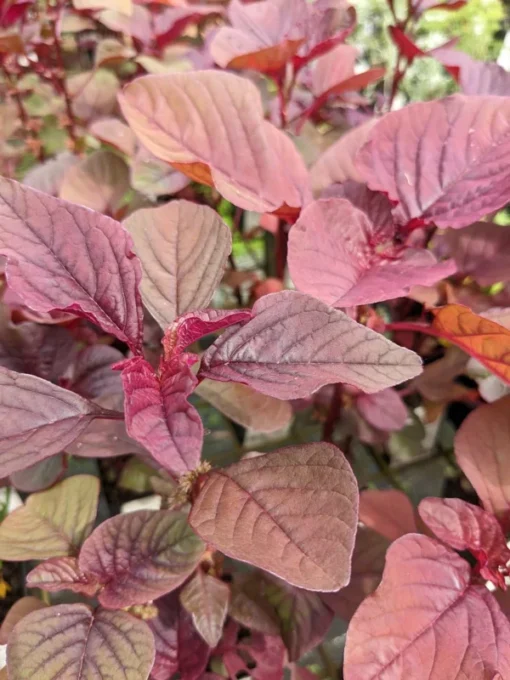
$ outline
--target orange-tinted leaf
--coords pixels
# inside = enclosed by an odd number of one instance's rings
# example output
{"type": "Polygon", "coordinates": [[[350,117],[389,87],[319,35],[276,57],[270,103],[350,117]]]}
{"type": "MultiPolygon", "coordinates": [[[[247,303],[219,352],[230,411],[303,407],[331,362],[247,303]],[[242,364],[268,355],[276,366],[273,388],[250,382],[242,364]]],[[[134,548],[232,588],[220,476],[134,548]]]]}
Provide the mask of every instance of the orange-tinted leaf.
{"type": "Polygon", "coordinates": [[[458,346],[481,363],[506,383],[510,383],[510,331],[494,321],[479,316],[463,305],[453,304],[441,308],[435,312],[433,327],[440,335],[458,346]]]}

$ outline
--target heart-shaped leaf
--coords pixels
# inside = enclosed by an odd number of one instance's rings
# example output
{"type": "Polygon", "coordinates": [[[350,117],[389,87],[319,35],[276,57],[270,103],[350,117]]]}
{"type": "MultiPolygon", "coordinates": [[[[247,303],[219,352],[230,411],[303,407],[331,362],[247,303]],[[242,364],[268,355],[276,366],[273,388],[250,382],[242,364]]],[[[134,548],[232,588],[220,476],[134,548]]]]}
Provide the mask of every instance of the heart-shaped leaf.
{"type": "Polygon", "coordinates": [[[131,239],[120,224],[107,217],[36,191],[8,179],[0,179],[0,253],[7,257],[6,275],[10,286],[30,308],[38,312],[67,311],[86,318],[130,345],[135,353],[140,349],[142,328],[142,310],[138,287],[141,277],[140,265],[131,250],[131,239]]]}
{"type": "Polygon", "coordinates": [[[0,406],[0,458],[2,475],[8,475],[26,468],[59,452],[80,435],[92,419],[105,413],[102,408],[69,391],[36,377],[0,368],[0,388],[2,396],[0,406]]]}
{"type": "Polygon", "coordinates": [[[132,680],[147,680],[154,661],[155,650],[153,637],[146,623],[123,611],[108,611],[99,609],[94,612],[84,604],[64,604],[34,612],[25,617],[12,633],[8,647],[7,658],[10,680],[55,680],[65,678],[76,680],[87,680],[91,678],[128,678],[132,680]]]}
{"type": "Polygon", "coordinates": [[[283,401],[260,393],[246,385],[232,382],[223,383],[205,379],[198,386],[195,392],[227,417],[237,423],[256,432],[272,432],[283,428],[289,425],[293,417],[292,408],[289,402],[283,401]]]}
{"type": "Polygon", "coordinates": [[[116,516],[102,523],[85,542],[79,555],[79,567],[82,572],[95,578],[103,587],[97,598],[107,608],[118,608],[145,603],[177,588],[193,571],[199,562],[205,549],[202,542],[190,529],[185,515],[177,512],[142,510],[116,516]]]}
{"type": "Polygon", "coordinates": [[[361,522],[392,542],[405,534],[417,532],[414,508],[406,494],[395,489],[387,490],[370,489],[360,492],[359,511],[359,517],[361,522]]]}
{"type": "Polygon", "coordinates": [[[245,460],[220,470],[215,470],[208,474],[193,505],[189,520],[191,525],[204,540],[231,557],[247,562],[273,573],[291,584],[311,590],[337,590],[349,582],[350,564],[357,522],[358,500],[357,483],[350,467],[340,450],[330,444],[318,443],[288,448],[245,460]],[[304,506],[307,510],[304,516],[300,511],[304,506]]]}
{"type": "Polygon", "coordinates": [[[440,336],[455,344],[471,356],[475,358],[493,373],[505,382],[510,385],[510,330],[490,319],[477,315],[465,306],[457,304],[451,304],[435,310],[433,328],[440,336]]]}
{"type": "Polygon", "coordinates": [[[504,533],[496,517],[483,509],[455,498],[425,498],[419,505],[420,517],[437,537],[457,550],[469,550],[478,560],[480,571],[482,577],[505,589],[505,583],[504,574],[500,572],[510,560],[510,551],[507,547],[504,533]]]}
{"type": "Polygon", "coordinates": [[[77,73],[69,77],[67,81],[69,93],[72,98],[72,106],[73,112],[78,118],[88,122],[96,118],[112,115],[117,110],[117,95],[121,84],[114,72],[105,68],[99,68],[91,71],[77,73]]]}
{"type": "Polygon", "coordinates": [[[136,211],[125,220],[124,225],[133,238],[135,251],[141,261],[143,274],[141,289],[144,304],[164,330],[178,316],[190,311],[206,307],[222,277],[232,243],[230,229],[210,207],[182,200],[171,202],[157,208],[146,208],[136,211]]]}
{"type": "Polygon", "coordinates": [[[265,120],[260,95],[256,87],[248,80],[230,73],[210,70],[141,77],[125,87],[120,98],[121,107],[128,122],[140,141],[157,157],[168,162],[196,181],[213,186],[228,200],[244,209],[267,212],[291,208],[295,213],[308,197],[308,175],[302,159],[289,138],[265,120]]]}
{"type": "Polygon", "coordinates": [[[458,464],[475,489],[486,510],[495,514],[503,513],[510,508],[510,467],[508,463],[510,456],[510,396],[506,396],[495,402],[478,407],[464,420],[455,438],[455,453],[458,464]]]}
{"type": "Polygon", "coordinates": [[[356,407],[361,416],[372,426],[380,430],[390,432],[399,430],[403,428],[406,422],[408,415],[407,408],[397,391],[392,388],[389,388],[375,394],[362,394],[356,400],[356,407]]]}
{"type": "Polygon", "coordinates": [[[370,138],[357,157],[357,167],[370,188],[387,193],[390,200],[400,202],[396,214],[401,222],[418,221],[444,227],[464,227],[505,205],[510,191],[510,171],[504,160],[510,151],[510,101],[496,96],[474,97],[454,95],[441,100],[415,103],[388,114],[371,130],[370,138]]]}
{"type": "Polygon", "coordinates": [[[172,592],[154,602],[158,610],[158,616],[148,622],[154,636],[156,648],[156,657],[154,667],[151,676],[156,680],[166,680],[178,672],[184,680],[198,680],[202,678],[210,656],[211,650],[196,630],[191,616],[180,604],[178,592],[172,592]]]}
{"type": "Polygon", "coordinates": [[[421,372],[421,361],[415,353],[397,346],[373,331],[356,323],[348,316],[307,295],[293,290],[263,296],[253,307],[254,318],[240,328],[229,329],[204,353],[199,376],[217,380],[242,382],[268,395],[281,399],[288,399],[306,397],[323,385],[338,382],[346,382],[368,392],[376,392],[413,377],[421,372]]]}
{"type": "Polygon", "coordinates": [[[213,649],[220,641],[223,631],[223,627],[227,616],[230,596],[230,589],[228,584],[198,569],[194,576],[183,588],[180,593],[180,603],[192,617],[195,627],[207,644],[213,649]]]}
{"type": "Polygon", "coordinates": [[[406,677],[416,680],[454,680],[510,677],[510,649],[508,645],[510,623],[500,610],[491,593],[483,586],[470,586],[470,565],[448,548],[425,536],[409,535],[399,539],[389,548],[382,582],[377,591],[363,602],[351,621],[347,637],[344,673],[346,680],[401,680],[406,677]]]}
{"type": "Polygon", "coordinates": [[[68,478],[48,490],[30,495],[24,505],[7,516],[0,526],[0,559],[9,560],[20,560],[42,559],[76,554],[81,544],[91,531],[97,510],[99,487],[99,480],[95,477],[87,475],[77,475],[68,478]]]}
{"type": "Polygon", "coordinates": [[[439,264],[433,254],[425,249],[417,249],[395,244],[396,229],[394,225],[389,226],[372,223],[367,215],[343,198],[328,198],[313,202],[304,209],[290,232],[288,261],[290,274],[297,288],[335,307],[346,307],[372,303],[405,296],[413,285],[430,285],[456,272],[455,263],[451,260],[439,264]]]}
{"type": "Polygon", "coordinates": [[[94,579],[80,571],[76,557],[57,557],[43,562],[30,571],[26,579],[27,586],[31,588],[39,588],[51,592],[57,592],[63,590],[68,590],[83,594],[89,597],[93,597],[97,592],[100,586],[94,579]]]}
{"type": "Polygon", "coordinates": [[[185,361],[178,359],[163,366],[158,376],[147,361],[139,357],[128,361],[122,372],[122,379],[126,396],[125,403],[126,428],[129,435],[144,446],[161,466],[170,472],[177,475],[183,474],[195,468],[200,460],[203,438],[203,426],[198,412],[187,400],[197,383],[196,378],[185,361]]]}

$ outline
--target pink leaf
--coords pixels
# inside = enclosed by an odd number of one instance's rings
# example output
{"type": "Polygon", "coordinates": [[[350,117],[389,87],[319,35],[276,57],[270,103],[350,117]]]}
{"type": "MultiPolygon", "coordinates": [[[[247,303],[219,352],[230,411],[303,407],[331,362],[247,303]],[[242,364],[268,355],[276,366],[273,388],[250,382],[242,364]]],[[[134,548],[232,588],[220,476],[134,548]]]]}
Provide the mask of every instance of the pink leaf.
{"type": "Polygon", "coordinates": [[[416,376],[421,372],[421,361],[417,355],[393,344],[380,335],[358,324],[344,314],[307,295],[292,290],[265,296],[256,302],[253,308],[254,318],[241,327],[227,330],[203,355],[200,376],[218,380],[242,382],[270,396],[282,399],[306,397],[324,385],[336,382],[346,382],[368,392],[375,392],[416,376]]]}
{"type": "Polygon", "coordinates": [[[395,230],[372,223],[366,214],[355,208],[346,199],[328,198],[310,203],[303,211],[290,232],[289,243],[289,271],[297,288],[335,307],[344,307],[377,302],[406,295],[414,284],[430,285],[457,271],[454,262],[438,263],[431,252],[394,244],[395,230]]]}
{"type": "Polygon", "coordinates": [[[120,208],[124,197],[130,187],[128,166],[120,156],[110,151],[102,150],[93,153],[71,167],[66,174],[61,184],[59,194],[61,199],[86,207],[101,213],[116,215],[120,208]]]}
{"type": "Polygon", "coordinates": [[[350,572],[350,562],[357,520],[357,485],[353,474],[341,451],[332,445],[319,443],[288,448],[241,461],[224,469],[215,470],[207,475],[193,506],[189,519],[191,525],[204,540],[231,557],[247,562],[273,573],[293,585],[311,590],[337,590],[348,583],[350,572]],[[306,515],[302,515],[298,510],[307,507],[306,515]]]}
{"type": "Polygon", "coordinates": [[[180,592],[180,601],[183,607],[191,614],[195,627],[207,644],[213,648],[218,644],[221,638],[229,607],[230,593],[230,588],[228,584],[213,576],[205,573],[202,569],[198,569],[192,577],[180,592]]]}
{"type": "Polygon", "coordinates": [[[355,158],[357,153],[363,146],[369,137],[372,129],[377,120],[373,119],[347,132],[336,142],[329,147],[319,158],[310,170],[310,179],[314,193],[318,194],[333,184],[352,180],[356,182],[363,182],[363,177],[355,165],[355,158]]]}
{"type": "Polygon", "coordinates": [[[179,355],[190,345],[207,335],[231,326],[243,324],[252,319],[252,312],[248,309],[228,310],[206,309],[201,311],[190,312],[180,317],[169,327],[164,336],[163,341],[164,352],[166,361],[179,355]]]}
{"type": "Polygon", "coordinates": [[[491,95],[506,96],[510,95],[510,74],[497,63],[480,61],[474,59],[464,51],[447,48],[433,49],[433,56],[441,62],[446,67],[456,67],[460,69],[460,86],[463,93],[467,95],[491,95]]]}
{"type": "Polygon", "coordinates": [[[103,585],[97,598],[104,607],[116,609],[137,604],[143,604],[177,588],[194,571],[204,552],[204,545],[194,534],[188,525],[186,515],[177,512],[141,510],[113,517],[102,523],[83,544],[79,557],[79,570],[103,585]]]}
{"type": "Polygon", "coordinates": [[[362,416],[371,426],[383,431],[391,432],[401,430],[404,426],[408,416],[407,407],[396,390],[390,388],[372,395],[364,394],[360,395],[356,401],[356,407],[358,411],[362,416]]]}
{"type": "Polygon", "coordinates": [[[408,533],[417,532],[414,509],[407,495],[399,490],[365,490],[360,493],[360,521],[386,538],[392,541],[408,533]]]}
{"type": "Polygon", "coordinates": [[[508,463],[510,456],[510,420],[508,416],[510,409],[510,396],[506,396],[493,403],[480,406],[464,420],[455,438],[455,452],[458,464],[473,486],[487,511],[499,515],[510,508],[510,467],[508,463]]]}
{"type": "Polygon", "coordinates": [[[371,529],[360,525],[357,531],[355,545],[352,560],[351,579],[348,585],[335,593],[325,593],[321,595],[323,599],[334,612],[338,616],[346,621],[350,620],[359,606],[377,587],[381,580],[385,563],[386,552],[390,544],[388,540],[371,529]]]}
{"type": "Polygon", "coordinates": [[[133,238],[135,251],[141,262],[143,274],[141,286],[141,293],[145,306],[164,330],[178,316],[190,311],[206,307],[221,279],[232,244],[230,229],[210,207],[182,200],[171,202],[156,208],[146,208],[136,211],[125,220],[124,225],[133,238]]]}
{"type": "Polygon", "coordinates": [[[480,571],[482,577],[505,589],[504,569],[506,564],[510,559],[510,551],[507,547],[505,537],[501,527],[495,516],[480,508],[459,499],[449,498],[444,499],[436,498],[427,498],[421,501],[419,508],[420,517],[439,539],[457,550],[469,550],[478,560],[480,571]]]}
{"type": "Polygon", "coordinates": [[[7,657],[10,680],[21,680],[38,677],[42,680],[55,680],[67,677],[76,680],[86,680],[93,677],[115,678],[128,677],[132,680],[147,680],[154,660],[154,641],[146,623],[123,611],[107,611],[99,608],[93,612],[83,603],[59,605],[34,612],[28,615],[17,625],[10,638],[7,657]]]}
{"type": "Polygon", "coordinates": [[[156,650],[156,659],[152,674],[155,680],[166,680],[174,674],[180,672],[182,680],[200,680],[207,665],[211,650],[198,633],[195,628],[191,617],[181,605],[177,593],[173,592],[159,599],[155,603],[158,609],[158,617],[149,621],[149,625],[154,635],[156,650]]]}
{"type": "Polygon", "coordinates": [[[339,83],[348,79],[354,74],[354,68],[358,52],[357,48],[351,45],[340,44],[326,54],[318,58],[313,65],[312,78],[312,91],[315,96],[318,97],[339,83]]]}
{"type": "Polygon", "coordinates": [[[178,73],[142,77],[125,87],[120,102],[125,117],[140,141],[157,157],[168,162],[196,181],[213,186],[228,200],[242,208],[262,212],[271,212],[281,209],[296,211],[308,198],[308,175],[302,159],[289,138],[265,120],[260,95],[257,89],[250,81],[230,73],[214,71],[198,71],[191,73],[178,73]],[[188,120],[194,120],[193,134],[188,134],[188,120]]]}
{"type": "Polygon", "coordinates": [[[181,36],[190,24],[198,24],[209,18],[217,18],[224,13],[224,6],[217,4],[189,4],[183,3],[178,6],[170,7],[157,16],[154,26],[156,33],[156,44],[160,49],[171,43],[181,36]]]}
{"type": "Polygon", "coordinates": [[[84,121],[89,122],[98,117],[108,116],[114,114],[117,108],[117,94],[121,84],[114,72],[100,67],[91,71],[79,72],[69,77],[67,82],[69,93],[72,99],[72,109],[75,116],[84,121]]]}
{"type": "Polygon", "coordinates": [[[198,382],[184,360],[178,359],[162,367],[160,374],[156,374],[148,362],[141,358],[136,358],[127,362],[122,372],[122,379],[126,396],[125,403],[126,428],[129,435],[142,444],[162,467],[176,475],[183,474],[195,468],[200,459],[203,437],[203,427],[198,411],[186,400],[198,382]]]}
{"type": "Polygon", "coordinates": [[[137,4],[133,6],[133,11],[129,16],[114,9],[105,9],[98,12],[96,19],[109,29],[132,37],[146,45],[150,43],[155,33],[153,25],[151,13],[148,9],[137,4]]]}
{"type": "Polygon", "coordinates": [[[0,373],[0,387],[1,393],[0,416],[1,429],[0,434],[0,457],[2,474],[7,476],[19,470],[24,469],[61,451],[81,433],[92,419],[103,414],[103,409],[71,392],[39,378],[25,374],[17,373],[1,368],[0,373]]]}
{"type": "Polygon", "coordinates": [[[140,348],[142,328],[142,310],[138,290],[141,274],[139,263],[132,253],[130,237],[117,222],[87,209],[38,192],[3,178],[0,182],[0,253],[8,258],[6,269],[8,283],[27,305],[38,312],[65,311],[79,315],[97,324],[105,331],[128,343],[135,353],[140,348]]]}
{"type": "Polygon", "coordinates": [[[480,285],[485,286],[510,279],[510,230],[494,223],[486,222],[477,222],[461,230],[447,229],[444,234],[435,238],[433,245],[435,251],[454,258],[459,273],[473,277],[480,285]]]}
{"type": "Polygon", "coordinates": [[[484,586],[470,586],[470,568],[468,563],[447,548],[426,536],[410,535],[399,539],[389,548],[382,582],[377,591],[363,602],[351,621],[347,636],[344,673],[346,680],[401,680],[406,677],[415,680],[459,680],[466,678],[510,678],[510,624],[500,610],[493,597],[484,586]]]}
{"type": "Polygon", "coordinates": [[[55,157],[50,159],[39,165],[37,165],[27,172],[23,179],[23,184],[39,191],[56,196],[59,194],[60,186],[68,171],[80,161],[79,157],[69,152],[62,152],[55,157]]]}
{"type": "Polygon", "coordinates": [[[28,588],[39,588],[51,592],[57,592],[63,590],[67,590],[83,594],[89,597],[94,597],[99,589],[99,585],[94,579],[80,571],[76,557],[57,557],[43,562],[38,565],[28,573],[26,580],[28,588]]]}
{"type": "Polygon", "coordinates": [[[136,139],[133,133],[128,126],[117,118],[103,118],[95,121],[89,128],[89,132],[102,142],[111,146],[120,151],[129,157],[135,155],[136,143],[136,139]]]}
{"type": "Polygon", "coordinates": [[[154,202],[159,196],[168,195],[173,195],[188,186],[191,180],[185,175],[178,171],[166,162],[160,160],[144,148],[140,147],[134,159],[132,159],[130,167],[131,171],[131,183],[133,188],[154,202]]]}
{"type": "Polygon", "coordinates": [[[293,417],[292,408],[289,402],[284,401],[262,394],[247,386],[237,383],[221,383],[206,379],[199,384],[195,392],[227,417],[237,423],[256,432],[272,432],[283,429],[289,425],[293,417]]]}
{"type": "Polygon", "coordinates": [[[247,666],[243,670],[248,673],[253,680],[280,680],[284,672],[285,654],[285,649],[280,638],[261,634],[256,632],[251,634],[247,642],[243,641],[239,645],[240,650],[249,654],[256,666],[255,668],[251,669],[247,666]]]}
{"type": "Polygon", "coordinates": [[[385,116],[371,131],[370,139],[357,156],[357,168],[371,189],[386,192],[390,200],[400,202],[396,214],[401,222],[418,221],[424,223],[434,223],[438,226],[461,228],[505,205],[510,187],[510,173],[501,161],[510,150],[510,102],[498,97],[470,97],[455,95],[445,99],[413,104],[385,116]],[[427,145],[421,144],[426,135],[427,145]]]}

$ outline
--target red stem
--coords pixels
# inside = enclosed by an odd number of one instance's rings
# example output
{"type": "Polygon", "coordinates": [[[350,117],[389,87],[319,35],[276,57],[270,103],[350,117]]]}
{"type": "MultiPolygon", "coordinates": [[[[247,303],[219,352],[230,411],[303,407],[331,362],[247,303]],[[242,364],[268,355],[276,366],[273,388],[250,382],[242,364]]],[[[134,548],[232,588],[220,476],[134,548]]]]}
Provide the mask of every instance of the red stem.
{"type": "Polygon", "coordinates": [[[331,400],[328,414],[325,422],[323,428],[322,441],[333,443],[333,438],[334,430],[340,416],[342,407],[342,401],[341,397],[342,393],[342,385],[336,384],[334,387],[334,391],[331,400]]]}
{"type": "Polygon", "coordinates": [[[284,279],[287,259],[288,247],[288,231],[284,220],[280,219],[278,225],[278,229],[276,237],[275,269],[276,277],[282,280],[284,279]]]}
{"type": "Polygon", "coordinates": [[[386,324],[385,329],[387,331],[405,331],[421,333],[432,336],[440,338],[444,337],[441,333],[432,327],[417,323],[409,322],[395,322],[393,323],[386,324]]]}

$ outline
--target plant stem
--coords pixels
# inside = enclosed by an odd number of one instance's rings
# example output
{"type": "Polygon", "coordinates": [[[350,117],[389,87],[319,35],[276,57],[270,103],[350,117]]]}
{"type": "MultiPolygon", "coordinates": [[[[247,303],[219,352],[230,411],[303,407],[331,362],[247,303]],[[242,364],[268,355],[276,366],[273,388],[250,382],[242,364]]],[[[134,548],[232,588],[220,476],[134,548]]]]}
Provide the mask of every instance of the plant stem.
{"type": "Polygon", "coordinates": [[[77,144],[76,123],[74,113],[72,107],[72,102],[70,94],[67,87],[66,79],[66,75],[63,57],[58,30],[58,25],[63,7],[62,5],[58,8],[56,17],[51,19],[50,23],[54,44],[56,65],[60,73],[60,78],[55,78],[55,83],[56,89],[60,91],[64,98],[68,122],[67,129],[74,148],[77,144]]]}
{"type": "Polygon", "coordinates": [[[334,386],[334,391],[331,400],[329,411],[323,427],[322,439],[323,441],[332,443],[335,426],[340,416],[342,407],[342,387],[339,383],[334,386]]]}
{"type": "Polygon", "coordinates": [[[387,331],[408,331],[412,332],[421,333],[439,338],[443,337],[441,333],[432,327],[422,324],[410,322],[395,322],[393,323],[386,324],[385,329],[387,331]]]}

